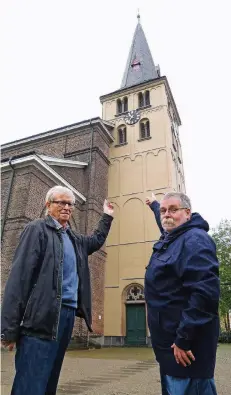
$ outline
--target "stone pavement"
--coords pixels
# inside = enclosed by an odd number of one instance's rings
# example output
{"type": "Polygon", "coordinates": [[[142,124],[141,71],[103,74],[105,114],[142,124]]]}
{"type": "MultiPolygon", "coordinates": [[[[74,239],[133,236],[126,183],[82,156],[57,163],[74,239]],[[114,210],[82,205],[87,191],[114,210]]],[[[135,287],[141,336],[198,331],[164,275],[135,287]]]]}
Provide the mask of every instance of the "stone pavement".
{"type": "MultiPolygon", "coordinates": [[[[123,395],[161,395],[158,366],[153,360],[152,350],[147,348],[124,349],[106,348],[108,349],[79,351],[69,351],[66,355],[60,379],[58,392],[57,395],[123,395]]],[[[230,377],[231,373],[231,345],[220,345],[218,349],[216,372],[216,380],[218,395],[231,395],[230,377]]],[[[14,372],[13,366],[14,360],[14,353],[2,352],[2,378],[1,395],[10,395],[10,391],[14,372]]]]}

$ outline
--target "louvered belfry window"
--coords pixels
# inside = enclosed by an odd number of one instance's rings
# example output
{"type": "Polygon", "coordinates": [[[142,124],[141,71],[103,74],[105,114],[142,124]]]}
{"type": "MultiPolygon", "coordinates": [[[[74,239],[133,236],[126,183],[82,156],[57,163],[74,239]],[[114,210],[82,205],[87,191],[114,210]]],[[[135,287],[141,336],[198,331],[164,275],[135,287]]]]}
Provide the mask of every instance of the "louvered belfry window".
{"type": "Polygon", "coordinates": [[[147,106],[151,105],[150,104],[150,94],[149,90],[146,90],[144,93],[140,92],[138,94],[138,107],[141,108],[147,106]]]}
{"type": "Polygon", "coordinates": [[[145,92],[145,106],[150,105],[150,94],[148,90],[146,91],[145,92]]]}
{"type": "Polygon", "coordinates": [[[122,112],[122,103],[121,99],[118,99],[117,102],[117,114],[121,114],[122,112]]]}
{"type": "Polygon", "coordinates": [[[128,99],[129,98],[125,97],[123,99],[123,112],[127,112],[128,110],[128,99]]]}
{"type": "Polygon", "coordinates": [[[140,139],[144,139],[150,137],[150,123],[148,119],[142,119],[140,122],[140,139]]]}
{"type": "Polygon", "coordinates": [[[119,127],[118,130],[118,144],[121,145],[126,143],[127,142],[127,138],[126,127],[127,126],[123,125],[119,127]]]}
{"type": "Polygon", "coordinates": [[[139,108],[143,107],[144,106],[144,102],[143,93],[141,92],[139,92],[138,97],[138,104],[139,108]]]}

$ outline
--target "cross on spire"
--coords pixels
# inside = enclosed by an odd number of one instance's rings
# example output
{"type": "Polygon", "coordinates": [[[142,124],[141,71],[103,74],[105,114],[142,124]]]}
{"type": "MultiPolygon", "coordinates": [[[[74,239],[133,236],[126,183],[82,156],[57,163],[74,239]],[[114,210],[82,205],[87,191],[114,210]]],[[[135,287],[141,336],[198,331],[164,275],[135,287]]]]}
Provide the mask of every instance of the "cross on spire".
{"type": "Polygon", "coordinates": [[[139,10],[138,8],[137,15],[138,23],[140,23],[140,15],[139,10]]]}

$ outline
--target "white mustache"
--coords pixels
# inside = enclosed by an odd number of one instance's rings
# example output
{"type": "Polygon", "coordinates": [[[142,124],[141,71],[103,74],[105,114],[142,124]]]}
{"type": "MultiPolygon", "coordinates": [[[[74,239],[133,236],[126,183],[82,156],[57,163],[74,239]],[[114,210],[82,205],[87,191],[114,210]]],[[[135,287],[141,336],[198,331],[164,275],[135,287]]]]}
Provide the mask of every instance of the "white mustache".
{"type": "Polygon", "coordinates": [[[162,223],[163,227],[165,225],[174,225],[174,220],[171,218],[167,219],[163,219],[162,223]]]}

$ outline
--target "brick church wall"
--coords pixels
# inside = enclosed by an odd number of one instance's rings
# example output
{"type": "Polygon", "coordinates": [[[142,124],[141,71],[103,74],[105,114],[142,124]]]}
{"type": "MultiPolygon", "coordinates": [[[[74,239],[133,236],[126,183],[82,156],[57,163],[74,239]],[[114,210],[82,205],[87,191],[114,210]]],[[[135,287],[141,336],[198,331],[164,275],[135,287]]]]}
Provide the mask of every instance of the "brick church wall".
{"type": "MultiPolygon", "coordinates": [[[[87,198],[87,204],[78,203],[71,221],[71,226],[77,233],[90,234],[96,226],[102,214],[103,201],[107,195],[108,167],[109,163],[108,156],[110,142],[99,125],[95,127],[72,131],[64,136],[48,137],[11,148],[2,148],[2,160],[17,155],[25,155],[33,151],[38,154],[87,162],[91,159],[91,163],[84,169],[66,167],[50,166],[87,198]]],[[[46,193],[54,184],[46,175],[31,165],[23,168],[15,169],[12,187],[9,199],[8,209],[5,213],[12,171],[2,172],[2,216],[6,216],[2,241],[2,260],[1,264],[2,278],[2,293],[10,270],[13,256],[22,230],[29,221],[44,216],[44,201],[46,193]]],[[[98,334],[103,334],[104,274],[106,257],[105,248],[92,255],[89,260],[92,288],[93,318],[93,331],[98,334]]],[[[73,334],[78,335],[81,329],[86,326],[77,319],[73,334]]]]}

